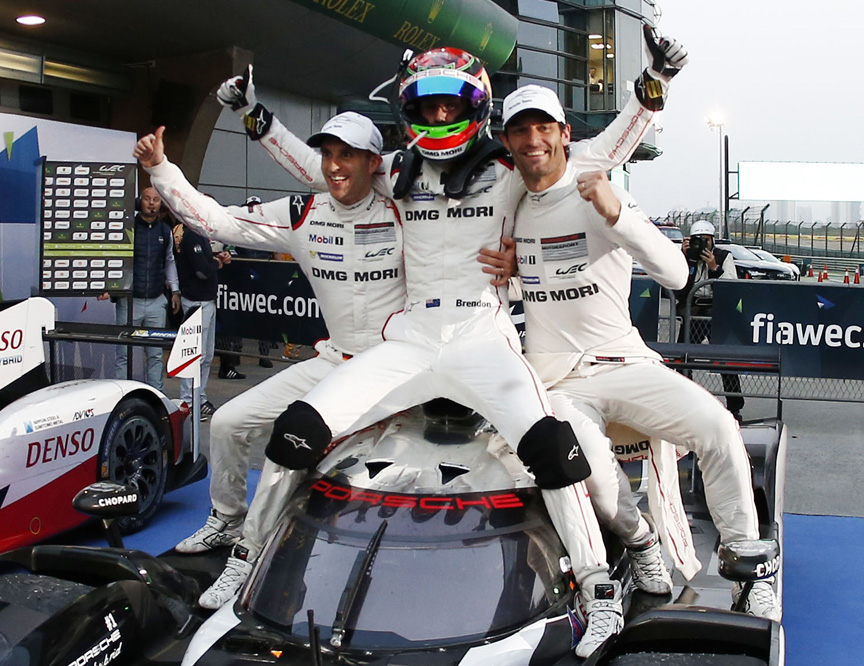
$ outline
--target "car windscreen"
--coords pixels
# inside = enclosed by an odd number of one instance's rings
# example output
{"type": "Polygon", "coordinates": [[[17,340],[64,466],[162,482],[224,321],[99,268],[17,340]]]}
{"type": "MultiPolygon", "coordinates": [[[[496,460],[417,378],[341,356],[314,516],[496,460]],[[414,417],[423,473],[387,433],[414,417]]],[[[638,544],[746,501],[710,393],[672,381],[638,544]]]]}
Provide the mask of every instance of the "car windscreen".
{"type": "Polygon", "coordinates": [[[732,244],[717,245],[722,249],[728,250],[736,260],[751,261],[761,261],[760,257],[759,257],[750,250],[741,246],[732,244]]]}
{"type": "Polygon", "coordinates": [[[683,232],[679,228],[675,227],[659,227],[660,231],[666,236],[672,240],[679,242],[683,241],[683,232]]]}
{"type": "Polygon", "coordinates": [[[764,250],[750,250],[755,254],[761,259],[774,263],[782,264],[783,262],[779,258],[764,250]]]}
{"type": "Polygon", "coordinates": [[[535,489],[507,492],[507,507],[493,508],[495,494],[475,493],[450,497],[384,494],[337,485],[323,479],[317,484],[352,500],[324,501],[313,487],[305,500],[295,504],[292,514],[266,550],[246,606],[258,618],[301,640],[309,637],[307,611],[312,610],[323,641],[329,640],[338,614],[346,612],[340,601],[355,587],[356,598],[346,620],[344,647],[358,649],[403,649],[448,644],[498,635],[536,620],[566,598],[568,583],[558,564],[562,548],[535,489]],[[387,522],[380,541],[375,548],[365,575],[359,580],[351,576],[360,561],[368,560],[369,547],[382,522],[387,522]]]}

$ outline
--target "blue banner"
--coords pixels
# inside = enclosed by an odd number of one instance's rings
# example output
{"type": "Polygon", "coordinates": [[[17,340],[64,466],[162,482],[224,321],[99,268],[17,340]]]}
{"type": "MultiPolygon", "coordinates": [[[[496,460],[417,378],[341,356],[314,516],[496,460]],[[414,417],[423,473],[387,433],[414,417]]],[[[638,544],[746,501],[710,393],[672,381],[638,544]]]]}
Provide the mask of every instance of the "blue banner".
{"type": "Polygon", "coordinates": [[[236,259],[219,271],[219,284],[217,298],[217,335],[243,337],[253,339],[311,345],[328,336],[324,320],[311,287],[295,262],[240,260],[236,259]]]}
{"type": "Polygon", "coordinates": [[[744,280],[740,281],[722,280],[714,283],[714,299],[712,313],[712,344],[773,345],[781,349],[781,373],[786,376],[850,379],[864,379],[864,364],[861,353],[864,342],[864,289],[848,285],[807,284],[744,280]]]}
{"type": "Polygon", "coordinates": [[[639,331],[645,341],[657,342],[658,334],[659,313],[660,303],[660,284],[649,278],[634,278],[631,283],[631,290],[629,302],[632,323],[639,331]]]}

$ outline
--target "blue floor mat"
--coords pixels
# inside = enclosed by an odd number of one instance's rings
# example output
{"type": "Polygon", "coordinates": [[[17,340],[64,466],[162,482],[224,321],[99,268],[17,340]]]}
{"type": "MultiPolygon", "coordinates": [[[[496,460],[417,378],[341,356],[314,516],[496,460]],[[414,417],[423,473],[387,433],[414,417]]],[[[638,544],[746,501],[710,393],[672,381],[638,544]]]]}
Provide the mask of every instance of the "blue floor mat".
{"type": "Polygon", "coordinates": [[[784,522],[784,624],[786,639],[786,666],[830,665],[835,666],[860,666],[864,661],[859,641],[864,633],[864,568],[860,555],[864,550],[864,518],[786,514],[784,522]]]}

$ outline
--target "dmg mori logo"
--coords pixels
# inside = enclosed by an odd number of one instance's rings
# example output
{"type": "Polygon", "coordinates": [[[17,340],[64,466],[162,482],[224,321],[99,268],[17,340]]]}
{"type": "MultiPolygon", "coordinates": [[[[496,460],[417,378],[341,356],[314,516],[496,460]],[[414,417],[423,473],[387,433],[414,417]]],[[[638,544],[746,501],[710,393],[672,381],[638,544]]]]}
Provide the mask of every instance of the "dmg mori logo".
{"type": "Polygon", "coordinates": [[[433,23],[438,16],[445,3],[445,0],[434,0],[431,6],[427,21],[429,23],[433,23]]]}

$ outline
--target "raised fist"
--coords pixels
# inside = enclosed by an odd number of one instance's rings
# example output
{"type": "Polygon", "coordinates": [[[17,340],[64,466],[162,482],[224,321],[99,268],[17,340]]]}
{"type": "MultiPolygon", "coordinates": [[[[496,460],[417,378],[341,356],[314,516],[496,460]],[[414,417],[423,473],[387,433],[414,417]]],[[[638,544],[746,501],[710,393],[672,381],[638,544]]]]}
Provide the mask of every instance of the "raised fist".
{"type": "Polygon", "coordinates": [[[216,91],[216,97],[220,104],[231,109],[240,116],[246,116],[257,104],[252,73],[252,65],[248,65],[243,75],[230,78],[223,82],[216,91]]]}

